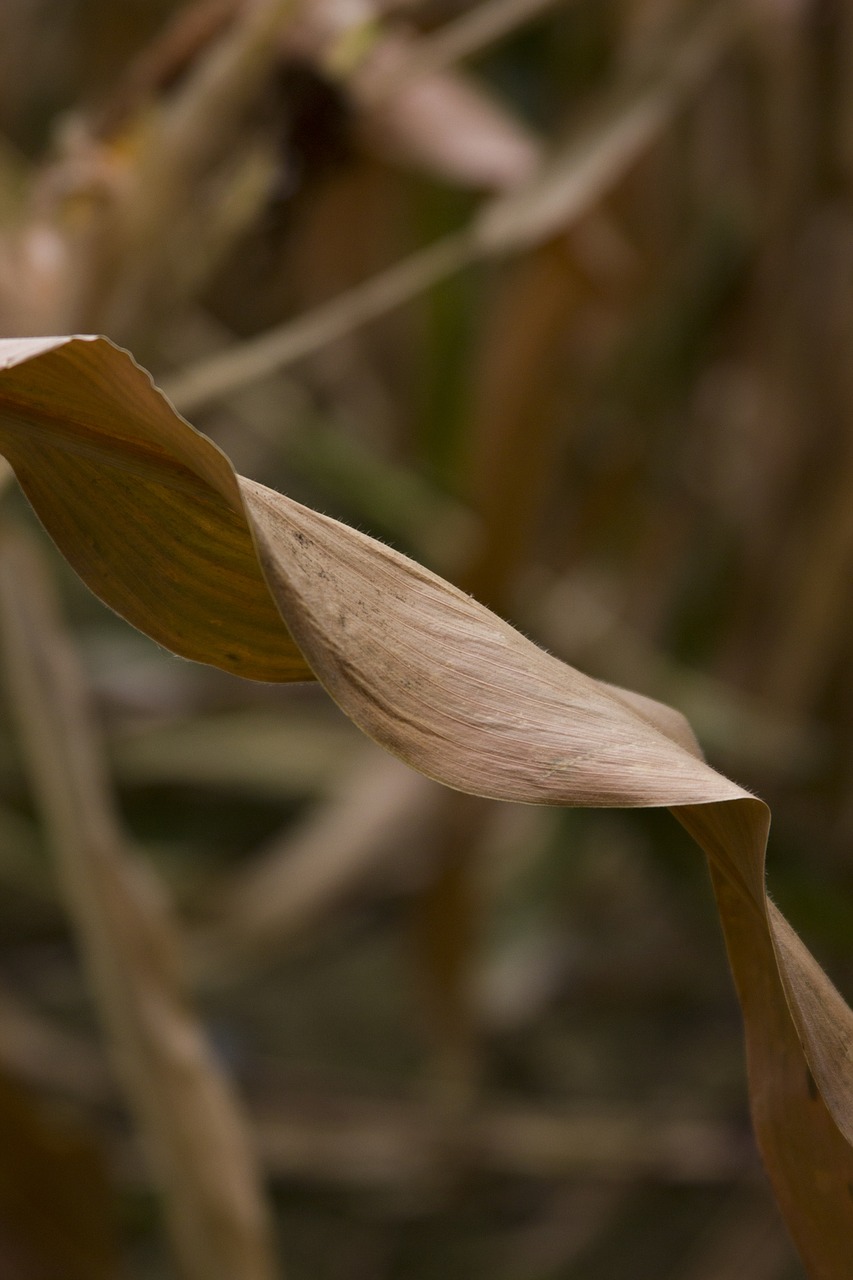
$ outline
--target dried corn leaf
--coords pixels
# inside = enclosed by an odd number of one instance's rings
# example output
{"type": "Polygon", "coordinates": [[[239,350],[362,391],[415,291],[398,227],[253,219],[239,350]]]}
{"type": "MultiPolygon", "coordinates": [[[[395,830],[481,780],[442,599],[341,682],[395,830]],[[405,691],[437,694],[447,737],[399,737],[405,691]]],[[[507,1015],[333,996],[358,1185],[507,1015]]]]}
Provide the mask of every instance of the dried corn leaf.
{"type": "Polygon", "coordinates": [[[52,338],[2,342],[0,368],[5,368],[8,420],[26,428],[9,432],[7,457],[47,528],[91,589],[135,625],[176,653],[266,680],[309,679],[312,672],[288,634],[263,578],[250,531],[243,516],[236,477],[221,452],[195,433],[173,446],[175,415],[167,403],[151,390],[147,375],[125,358],[107,371],[103,363],[104,344],[58,345],[52,338]],[[115,530],[125,527],[128,540],[116,540],[115,530]],[[131,421],[125,408],[132,403],[139,409],[131,421]],[[80,499],[97,491],[97,503],[80,499]]]}
{"type": "Polygon", "coordinates": [[[104,339],[59,339],[0,343],[0,444],[45,524],[86,581],[130,620],[181,653],[265,680],[302,678],[311,670],[359,727],[414,767],[454,788],[500,799],[565,805],[669,806],[707,854],[746,1026],[752,1108],[760,1145],[781,1206],[812,1278],[832,1280],[848,1275],[853,1229],[853,1013],[764,893],[764,862],[769,816],[766,805],[704,764],[685,720],[668,708],[588,678],[541,651],[471,598],[404,557],[363,535],[233,473],[223,454],[175,415],[138,366],[104,339]]]}
{"type": "Polygon", "coordinates": [[[386,160],[398,161],[460,185],[498,191],[512,188],[530,179],[541,156],[534,136],[472,78],[451,69],[406,77],[404,68],[417,57],[417,42],[401,37],[388,36],[379,44],[348,85],[360,110],[359,133],[369,148],[386,160]],[[383,80],[393,81],[396,73],[400,80],[392,92],[382,93],[383,80]]]}
{"type": "Polygon", "coordinates": [[[12,1280],[48,1280],[61,1276],[66,1280],[110,1280],[119,1274],[119,1260],[111,1214],[108,1176],[103,1153],[84,1131],[47,1107],[39,1106],[22,1085],[0,1073],[0,1274],[12,1280]]]}

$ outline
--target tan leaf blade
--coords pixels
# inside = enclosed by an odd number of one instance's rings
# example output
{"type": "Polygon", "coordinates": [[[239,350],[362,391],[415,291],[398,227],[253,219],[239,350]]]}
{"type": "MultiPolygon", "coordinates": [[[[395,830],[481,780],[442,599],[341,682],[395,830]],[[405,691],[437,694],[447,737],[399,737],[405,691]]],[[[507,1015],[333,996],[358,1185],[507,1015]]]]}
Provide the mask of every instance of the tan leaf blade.
{"type": "Polygon", "coordinates": [[[811,1277],[832,1280],[848,1275],[853,1233],[853,1014],[765,895],[764,864],[769,815],[765,805],[703,763],[685,721],[667,708],[585,677],[542,651],[469,597],[389,548],[232,472],[223,455],[174,413],[128,356],[101,338],[0,345],[0,441],[32,502],[63,551],[100,595],[137,625],[188,656],[265,679],[293,679],[310,669],[360,728],[414,767],[459,790],[509,800],[568,805],[669,806],[707,854],[746,1026],[753,1114],[769,1175],[811,1277]],[[116,546],[92,548],[92,534],[105,538],[110,527],[116,546]]]}
{"type": "Polygon", "coordinates": [[[258,679],[270,680],[311,679],[311,672],[289,635],[263,581],[232,468],[214,444],[188,426],[175,436],[175,415],[143,369],[101,340],[38,339],[7,340],[0,343],[0,373],[4,385],[2,447],[23,489],[53,538],[90,588],[126,618],[176,653],[258,679]]]}

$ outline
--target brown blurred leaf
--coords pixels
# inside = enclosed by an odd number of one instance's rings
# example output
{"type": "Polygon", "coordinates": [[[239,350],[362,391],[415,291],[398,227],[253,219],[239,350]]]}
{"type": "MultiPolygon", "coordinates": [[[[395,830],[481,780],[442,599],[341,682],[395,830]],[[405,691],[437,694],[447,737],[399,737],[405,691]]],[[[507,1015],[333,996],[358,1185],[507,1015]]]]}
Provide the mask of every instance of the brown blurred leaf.
{"type": "Polygon", "coordinates": [[[408,164],[451,182],[479,189],[498,191],[516,186],[530,178],[539,160],[539,148],[535,138],[473,79],[455,71],[436,71],[407,78],[400,74],[416,56],[417,42],[402,37],[387,36],[375,49],[349,85],[360,111],[359,132],[368,147],[383,158],[408,164]],[[390,92],[382,92],[383,80],[393,81],[396,73],[400,80],[390,92]]]}
{"type": "Polygon", "coordinates": [[[161,638],[166,630],[197,657],[260,678],[289,679],[299,670],[294,641],[319,680],[361,729],[420,771],[454,788],[500,799],[564,805],[669,807],[708,855],[731,962],[745,1018],[753,1115],[765,1161],[790,1229],[813,1278],[837,1280],[848,1274],[853,1235],[853,1013],[764,893],[764,863],[769,817],[766,805],[704,764],[684,719],[657,703],[588,678],[543,652],[471,598],[388,547],[232,472],[223,456],[171,411],[137,365],[103,338],[7,343],[0,393],[0,441],[39,512],[66,554],[109,602],[161,638]],[[191,595],[184,615],[179,592],[167,593],[165,629],[157,600],[159,580],[183,554],[179,539],[195,547],[193,565],[181,565],[181,589],[191,595]],[[271,618],[274,603],[287,623],[278,632],[288,658],[283,667],[274,656],[274,627],[259,628],[257,617],[271,618]],[[253,605],[246,620],[234,603],[244,597],[253,605]],[[219,556],[225,554],[227,572],[221,598],[219,556]]]}
{"type": "Polygon", "coordinates": [[[530,177],[539,159],[539,145],[531,133],[474,78],[454,70],[452,63],[479,50],[554,1],[548,0],[490,0],[429,36],[417,36],[383,22],[382,4],[366,0],[356,6],[322,0],[305,8],[284,35],[284,52],[308,63],[339,83],[354,109],[356,131],[369,150],[392,162],[398,162],[464,186],[495,191],[513,187],[530,177]]]}
{"type": "Polygon", "coordinates": [[[103,1156],[89,1136],[36,1104],[23,1087],[0,1073],[0,1272],[5,1280],[115,1280],[119,1272],[119,1261],[110,1214],[110,1192],[103,1156]]]}

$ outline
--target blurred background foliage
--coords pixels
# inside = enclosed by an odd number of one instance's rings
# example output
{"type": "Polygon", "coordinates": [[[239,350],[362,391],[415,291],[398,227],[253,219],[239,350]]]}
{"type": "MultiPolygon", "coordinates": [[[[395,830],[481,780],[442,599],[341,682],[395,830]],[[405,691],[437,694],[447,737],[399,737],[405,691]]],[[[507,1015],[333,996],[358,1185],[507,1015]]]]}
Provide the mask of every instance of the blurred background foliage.
{"type": "MultiPolygon", "coordinates": [[[[242,472],[385,539],[459,583],[574,666],[671,703],[688,715],[712,763],[771,803],[770,892],[844,991],[853,992],[853,596],[853,15],[843,0],[479,0],[319,0],[294,8],[211,1],[6,0],[0,11],[0,327],[6,335],[100,330],[129,347],[242,472]]],[[[175,660],[120,622],[79,586],[9,486],[3,515],[41,540],[91,692],[124,827],[177,909],[196,1009],[240,1096],[273,1202],[283,1273],[295,1280],[498,1277],[502,1280],[791,1280],[802,1275],[764,1184],[748,1130],[739,1021],[703,864],[667,814],[540,810],[464,800],[411,775],[359,736],[315,686],[259,687],[175,660]]],[[[12,718],[4,712],[0,737],[0,1274],[18,1279],[174,1275],[157,1194],[110,1065],[12,718]]]]}

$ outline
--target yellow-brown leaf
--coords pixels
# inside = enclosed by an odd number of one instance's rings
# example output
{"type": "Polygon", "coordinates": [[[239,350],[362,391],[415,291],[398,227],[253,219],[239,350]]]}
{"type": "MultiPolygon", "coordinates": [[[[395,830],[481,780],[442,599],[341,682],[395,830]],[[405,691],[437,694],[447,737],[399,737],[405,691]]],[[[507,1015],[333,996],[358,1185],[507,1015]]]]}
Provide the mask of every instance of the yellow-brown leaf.
{"type": "Polygon", "coordinates": [[[853,1014],[764,892],[764,863],[769,817],[766,805],[705,765],[684,720],[665,707],[590,679],[546,654],[471,598],[395,551],[254,482],[236,477],[223,454],[179,418],[128,356],[102,339],[57,339],[0,345],[0,443],[37,511],[65,554],[99,595],[138,626],[182,654],[264,680],[316,677],[360,728],[415,768],[456,789],[505,800],[565,805],[669,807],[707,854],[746,1027],[751,1097],[756,1130],[777,1197],[812,1278],[839,1280],[849,1275],[853,1237],[853,1014]]]}

